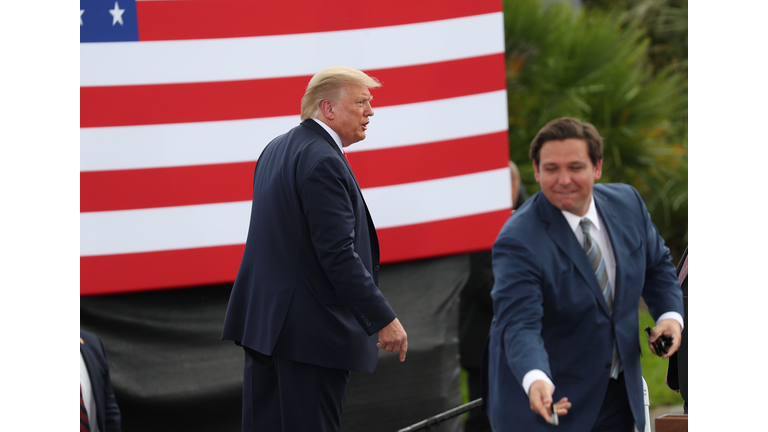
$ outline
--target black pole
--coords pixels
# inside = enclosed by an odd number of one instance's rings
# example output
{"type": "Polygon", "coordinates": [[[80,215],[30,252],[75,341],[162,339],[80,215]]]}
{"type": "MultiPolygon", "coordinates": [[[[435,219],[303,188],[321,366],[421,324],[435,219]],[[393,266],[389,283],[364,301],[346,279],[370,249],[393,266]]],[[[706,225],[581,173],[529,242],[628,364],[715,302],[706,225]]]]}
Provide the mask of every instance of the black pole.
{"type": "Polygon", "coordinates": [[[462,414],[475,408],[482,406],[484,402],[482,398],[480,398],[452,409],[419,422],[405,428],[399,430],[398,432],[411,432],[421,430],[428,430],[432,427],[435,426],[444,421],[462,414]]]}

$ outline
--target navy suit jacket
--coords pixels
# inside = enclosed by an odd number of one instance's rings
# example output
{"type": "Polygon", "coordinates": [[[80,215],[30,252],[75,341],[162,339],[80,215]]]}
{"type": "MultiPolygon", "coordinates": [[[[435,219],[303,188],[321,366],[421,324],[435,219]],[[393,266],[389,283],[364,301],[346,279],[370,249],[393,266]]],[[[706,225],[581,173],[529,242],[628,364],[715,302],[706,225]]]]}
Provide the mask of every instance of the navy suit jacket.
{"type": "Polygon", "coordinates": [[[262,153],[255,168],[250,226],[242,261],[231,293],[221,339],[233,341],[263,354],[335,369],[373,372],[377,361],[377,332],[397,317],[378,288],[379,247],[375,229],[358,184],[340,149],[327,132],[310,118],[272,141],[262,153]]]}
{"type": "Polygon", "coordinates": [[[529,370],[540,369],[555,383],[554,402],[566,396],[573,405],[566,416],[561,417],[559,429],[563,431],[588,431],[594,425],[607,390],[614,338],[618,343],[631,409],[638,428],[643,431],[645,425],[641,376],[638,308],[641,294],[655,320],[664,312],[675,311],[683,314],[682,296],[669,253],[637,191],[630,186],[621,184],[594,184],[593,194],[598,213],[604,223],[614,251],[616,265],[614,307],[610,314],[589,260],[562,214],[540,191],[509,218],[500,232],[493,248],[494,287],[492,291],[494,314],[488,348],[487,411],[495,431],[520,430],[531,431],[552,429],[542,418],[531,410],[528,398],[521,385],[523,377],[529,370]]]}
{"type": "Polygon", "coordinates": [[[119,432],[121,428],[121,415],[112,388],[109,367],[104,346],[100,338],[93,334],[80,330],[80,338],[84,341],[80,346],[80,351],[87,368],[92,390],[92,396],[95,400],[99,430],[103,432],[119,432]]]}

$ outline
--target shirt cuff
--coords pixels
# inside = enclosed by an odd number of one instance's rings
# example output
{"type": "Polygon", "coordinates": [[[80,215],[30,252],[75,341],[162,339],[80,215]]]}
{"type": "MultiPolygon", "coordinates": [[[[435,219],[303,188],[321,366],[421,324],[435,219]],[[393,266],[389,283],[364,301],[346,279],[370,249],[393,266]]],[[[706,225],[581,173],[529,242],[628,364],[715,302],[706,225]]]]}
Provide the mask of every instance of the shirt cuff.
{"type": "Polygon", "coordinates": [[[663,314],[656,320],[657,323],[662,320],[667,319],[673,319],[680,323],[681,328],[681,332],[684,328],[684,324],[683,317],[677,312],[667,312],[663,314]]]}
{"type": "Polygon", "coordinates": [[[539,380],[543,380],[547,382],[552,386],[554,391],[555,386],[549,378],[543,371],[538,369],[534,369],[526,373],[522,381],[522,386],[528,396],[530,387],[535,381],[539,380]]]}

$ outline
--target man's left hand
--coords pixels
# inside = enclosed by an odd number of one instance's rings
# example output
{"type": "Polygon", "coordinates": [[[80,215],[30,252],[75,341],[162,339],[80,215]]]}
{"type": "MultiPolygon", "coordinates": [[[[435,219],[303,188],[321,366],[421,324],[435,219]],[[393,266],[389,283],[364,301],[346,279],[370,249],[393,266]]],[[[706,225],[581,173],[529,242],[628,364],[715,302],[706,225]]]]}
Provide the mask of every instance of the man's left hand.
{"type": "Polygon", "coordinates": [[[378,332],[378,340],[377,347],[393,353],[399,353],[399,358],[401,362],[405,361],[407,348],[408,348],[407,335],[403,327],[396,317],[392,322],[380,330],[378,332]]]}
{"type": "Polygon", "coordinates": [[[657,324],[653,329],[649,338],[649,346],[652,352],[656,354],[654,343],[659,336],[663,335],[672,337],[672,344],[667,353],[663,354],[662,358],[668,358],[674,354],[678,349],[680,345],[682,337],[681,336],[682,330],[679,322],[674,319],[665,319],[657,323],[657,324]]]}

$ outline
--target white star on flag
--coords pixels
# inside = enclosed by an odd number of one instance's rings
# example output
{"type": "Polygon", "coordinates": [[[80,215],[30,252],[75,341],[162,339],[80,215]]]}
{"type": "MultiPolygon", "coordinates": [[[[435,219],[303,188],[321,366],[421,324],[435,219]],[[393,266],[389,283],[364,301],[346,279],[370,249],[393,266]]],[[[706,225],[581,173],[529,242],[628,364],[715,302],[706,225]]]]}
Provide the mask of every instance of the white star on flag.
{"type": "Polygon", "coordinates": [[[119,9],[118,3],[116,0],[114,9],[108,11],[110,12],[110,13],[113,17],[113,22],[112,24],[114,27],[115,23],[120,23],[120,25],[123,25],[122,14],[123,14],[125,10],[123,9],[119,9]]]}
{"type": "Polygon", "coordinates": [[[80,26],[82,26],[83,25],[82,16],[84,12],[84,10],[80,10],[80,26]]]}

